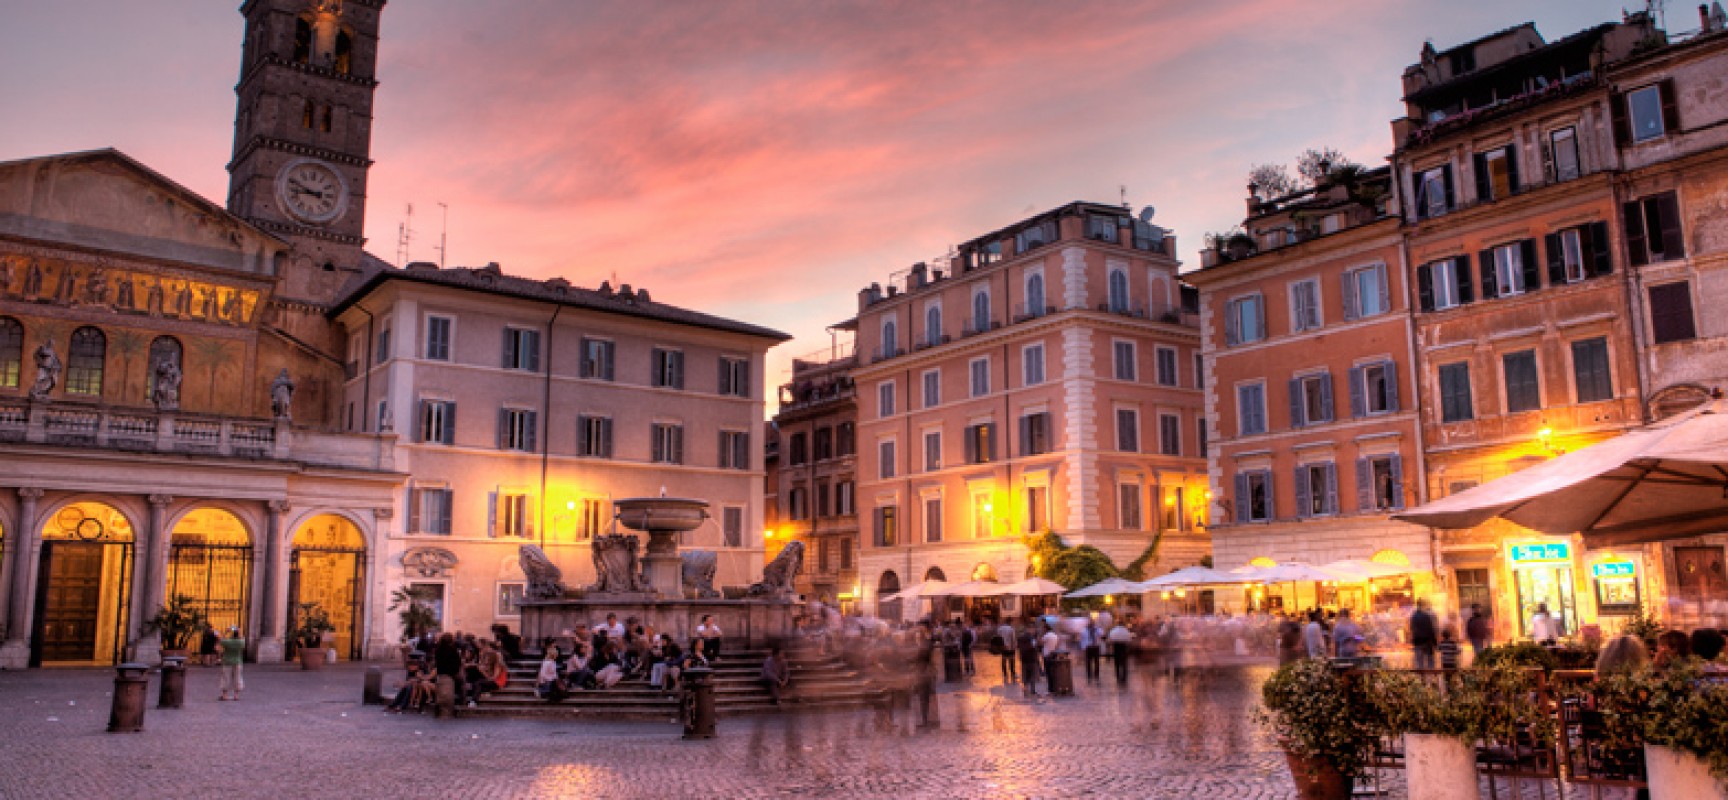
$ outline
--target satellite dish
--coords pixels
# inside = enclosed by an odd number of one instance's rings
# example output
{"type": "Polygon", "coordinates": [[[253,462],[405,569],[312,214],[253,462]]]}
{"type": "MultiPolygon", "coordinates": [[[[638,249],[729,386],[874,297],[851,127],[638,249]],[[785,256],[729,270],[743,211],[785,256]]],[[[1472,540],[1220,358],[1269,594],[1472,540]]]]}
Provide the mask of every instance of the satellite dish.
{"type": "Polygon", "coordinates": [[[1141,210],[1138,217],[1144,223],[1150,224],[1155,214],[1155,208],[1149,204],[1141,210]]]}

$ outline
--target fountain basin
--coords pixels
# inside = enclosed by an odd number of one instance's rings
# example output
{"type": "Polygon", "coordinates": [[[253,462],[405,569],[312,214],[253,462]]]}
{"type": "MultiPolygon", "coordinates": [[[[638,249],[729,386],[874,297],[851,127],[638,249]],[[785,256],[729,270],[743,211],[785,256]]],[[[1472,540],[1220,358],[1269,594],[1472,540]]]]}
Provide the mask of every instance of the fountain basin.
{"type": "Polygon", "coordinates": [[[709,519],[707,501],[688,498],[662,497],[639,497],[614,500],[617,521],[627,528],[640,531],[673,533],[694,530],[709,519]]]}

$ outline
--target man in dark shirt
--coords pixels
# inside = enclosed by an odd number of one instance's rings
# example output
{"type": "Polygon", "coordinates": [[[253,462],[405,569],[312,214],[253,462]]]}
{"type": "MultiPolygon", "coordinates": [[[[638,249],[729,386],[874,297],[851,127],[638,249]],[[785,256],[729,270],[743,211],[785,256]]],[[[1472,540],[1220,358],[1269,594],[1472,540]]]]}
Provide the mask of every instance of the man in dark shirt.
{"type": "Polygon", "coordinates": [[[788,685],[790,678],[790,669],[781,648],[776,646],[771,651],[763,665],[761,675],[758,681],[768,691],[771,701],[775,705],[779,705],[782,690],[788,685]]]}
{"type": "Polygon", "coordinates": [[[1434,669],[1438,640],[1436,619],[1429,609],[1428,600],[1418,600],[1416,608],[1409,619],[1409,636],[1414,652],[1414,668],[1419,669],[1434,669]]]}
{"type": "Polygon", "coordinates": [[[1492,632],[1492,627],[1490,619],[1479,604],[1472,604],[1471,609],[1472,614],[1466,625],[1466,635],[1472,648],[1473,656],[1480,657],[1488,647],[1492,632]]]}

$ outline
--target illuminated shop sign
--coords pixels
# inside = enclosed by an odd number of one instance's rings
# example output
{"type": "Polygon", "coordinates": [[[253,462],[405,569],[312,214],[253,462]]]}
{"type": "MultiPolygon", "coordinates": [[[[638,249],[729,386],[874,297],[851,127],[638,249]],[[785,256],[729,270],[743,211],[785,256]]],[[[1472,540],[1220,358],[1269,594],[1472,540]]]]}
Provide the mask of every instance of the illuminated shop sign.
{"type": "Polygon", "coordinates": [[[1631,577],[1635,575],[1636,571],[1635,565],[1630,561],[1603,561],[1592,565],[1591,570],[1592,576],[1596,578],[1631,577]]]}
{"type": "Polygon", "coordinates": [[[1514,565],[1525,564],[1567,562],[1571,560],[1569,543],[1563,542],[1548,543],[1510,544],[1510,560],[1514,565]]]}

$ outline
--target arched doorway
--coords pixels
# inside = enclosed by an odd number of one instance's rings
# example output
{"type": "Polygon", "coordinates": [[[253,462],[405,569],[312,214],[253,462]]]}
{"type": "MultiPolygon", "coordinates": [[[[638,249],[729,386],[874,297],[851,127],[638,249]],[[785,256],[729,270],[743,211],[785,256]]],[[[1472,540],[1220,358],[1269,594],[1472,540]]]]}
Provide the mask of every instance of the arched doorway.
{"type": "Polygon", "coordinates": [[[99,502],[85,501],[64,505],[44,523],[31,642],[30,666],[113,664],[122,660],[127,628],[134,539],[130,521],[114,507],[99,502]]]}
{"type": "Polygon", "coordinates": [[[933,566],[928,568],[924,576],[924,581],[928,582],[933,580],[940,581],[946,581],[945,573],[939,567],[933,566]]]}
{"type": "Polygon", "coordinates": [[[301,605],[316,602],[328,615],[335,628],[335,649],[350,659],[359,659],[361,642],[359,627],[363,609],[366,550],[365,541],[358,528],[347,518],[333,514],[323,514],[311,518],[301,525],[292,541],[288,593],[289,630],[298,623],[301,605]]]}
{"type": "Polygon", "coordinates": [[[900,582],[896,573],[891,570],[885,572],[880,576],[877,589],[877,616],[882,619],[900,621],[901,601],[897,599],[888,601],[881,599],[900,592],[900,582]]]}
{"type": "Polygon", "coordinates": [[[248,530],[236,516],[224,509],[205,507],[188,512],[172,529],[165,598],[185,595],[193,598],[202,612],[220,632],[237,625],[244,634],[248,629],[251,594],[253,546],[248,530]]]}

